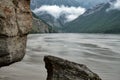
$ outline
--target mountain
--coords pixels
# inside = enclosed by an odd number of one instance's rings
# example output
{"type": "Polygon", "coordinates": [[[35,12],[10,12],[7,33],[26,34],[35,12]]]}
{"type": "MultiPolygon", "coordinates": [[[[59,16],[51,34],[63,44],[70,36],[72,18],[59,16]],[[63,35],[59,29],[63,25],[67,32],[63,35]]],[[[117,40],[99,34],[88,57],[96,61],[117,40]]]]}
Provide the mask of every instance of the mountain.
{"type": "MultiPolygon", "coordinates": [[[[64,5],[66,8],[66,5],[69,9],[70,11],[70,7],[73,7],[77,9],[77,7],[80,7],[88,9],[93,7],[98,4],[103,3],[105,3],[109,1],[110,0],[86,0],[88,1],[84,0],[31,0],[31,7],[32,11],[37,10],[35,9],[39,9],[42,7],[40,6],[45,6],[46,4],[47,8],[51,8],[49,7],[55,5],[58,7],[58,5],[61,9],[61,5],[64,5]]],[[[67,16],[66,13],[61,15],[61,13],[59,17],[60,18],[55,18],[54,15],[49,14],[52,12],[44,11],[45,10],[38,12],[36,12],[38,13],[34,12],[37,16],[43,20],[48,24],[53,27],[60,32],[61,32],[61,29],[65,24],[66,23],[69,21],[66,19],[67,16]]],[[[67,13],[67,14],[71,14],[71,16],[73,16],[72,14],[76,14],[73,12],[77,12],[77,10],[75,11],[72,12],[74,13],[67,13]]],[[[51,11],[57,11],[52,9],[51,9],[51,11]]],[[[43,8],[46,9],[46,7],[43,8]]],[[[58,10],[57,12],[59,12],[58,10]]],[[[65,12],[64,10],[63,12],[65,12]]]]}
{"type": "Polygon", "coordinates": [[[37,15],[32,12],[33,18],[33,24],[32,31],[29,33],[52,33],[56,32],[53,28],[44,21],[41,19],[39,19],[37,15]]]}
{"type": "MultiPolygon", "coordinates": [[[[76,0],[31,0],[31,9],[34,11],[34,10],[39,8],[40,7],[44,5],[50,5],[48,6],[52,5],[50,6],[54,5],[59,6],[63,5],[69,7],[74,6],[75,7],[79,7],[80,5],[80,3],[76,0]]],[[[60,32],[61,27],[65,24],[66,18],[65,19],[64,14],[62,15],[58,18],[56,18],[52,15],[45,11],[43,11],[36,13],[34,12],[36,15],[43,20],[48,24],[57,30],[59,30],[60,32]]]]}
{"type": "Polygon", "coordinates": [[[66,20],[64,16],[65,15],[62,15],[58,18],[57,19],[55,18],[51,15],[47,13],[42,14],[44,15],[38,15],[40,14],[36,15],[39,16],[37,17],[43,20],[45,22],[51,26],[53,26],[51,27],[60,32],[61,32],[61,30],[65,23],[64,21],[66,20]]]}
{"type": "Polygon", "coordinates": [[[76,7],[80,6],[80,3],[76,0],[31,0],[31,9],[34,10],[36,8],[38,8],[43,5],[55,5],[62,6],[60,5],[69,6],[76,6],[76,7]]]}
{"type": "Polygon", "coordinates": [[[110,4],[101,4],[97,6],[92,9],[88,9],[82,16],[80,16],[75,20],[66,24],[63,28],[62,30],[66,31],[64,32],[80,33],[120,33],[120,10],[116,10],[106,11],[110,6],[110,4]]]}
{"type": "MultiPolygon", "coordinates": [[[[105,3],[109,2],[109,0],[86,0],[88,1],[84,0],[31,0],[31,9],[34,10],[36,8],[38,8],[43,5],[56,5],[61,6],[62,5],[67,6],[71,7],[69,6],[79,7],[80,6],[88,9],[89,8],[93,7],[98,4],[105,3]]],[[[112,1],[113,1],[114,0],[112,0],[112,1]]]]}
{"type": "Polygon", "coordinates": [[[103,3],[107,3],[111,0],[77,0],[80,4],[80,6],[85,7],[87,9],[91,8],[99,4],[103,3]]]}

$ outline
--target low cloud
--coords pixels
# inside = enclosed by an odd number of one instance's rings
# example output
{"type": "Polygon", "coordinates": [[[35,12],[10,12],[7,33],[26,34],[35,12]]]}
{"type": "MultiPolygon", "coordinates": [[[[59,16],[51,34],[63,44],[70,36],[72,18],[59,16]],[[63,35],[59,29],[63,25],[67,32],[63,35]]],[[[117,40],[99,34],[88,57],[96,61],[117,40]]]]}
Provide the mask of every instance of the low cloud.
{"type": "Polygon", "coordinates": [[[107,11],[114,10],[120,10],[120,0],[116,0],[115,2],[110,2],[110,8],[107,9],[107,11]]]}
{"type": "Polygon", "coordinates": [[[71,21],[75,19],[79,16],[83,14],[86,10],[85,8],[79,7],[69,7],[62,5],[63,6],[51,5],[45,5],[41,6],[41,7],[34,10],[32,11],[35,12],[37,14],[41,13],[45,14],[43,13],[47,13],[51,15],[55,18],[58,19],[60,16],[65,15],[66,20],[67,22],[71,21]]]}

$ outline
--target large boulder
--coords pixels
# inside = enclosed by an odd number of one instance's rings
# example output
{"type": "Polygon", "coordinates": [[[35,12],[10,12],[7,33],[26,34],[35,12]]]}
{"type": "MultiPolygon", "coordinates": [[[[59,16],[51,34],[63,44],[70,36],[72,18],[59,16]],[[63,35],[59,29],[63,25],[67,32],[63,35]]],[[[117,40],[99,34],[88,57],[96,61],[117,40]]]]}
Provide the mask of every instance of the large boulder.
{"type": "Polygon", "coordinates": [[[84,65],[83,64],[79,64],[65,60],[57,57],[49,56],[45,56],[44,58],[45,64],[46,70],[47,68],[48,75],[47,80],[101,80],[101,78],[96,74],[89,69],[84,65]]]}
{"type": "Polygon", "coordinates": [[[19,61],[24,57],[25,53],[26,44],[27,36],[28,32],[31,30],[32,22],[32,17],[30,9],[30,0],[0,0],[0,67],[8,65],[15,62],[19,61]]]}

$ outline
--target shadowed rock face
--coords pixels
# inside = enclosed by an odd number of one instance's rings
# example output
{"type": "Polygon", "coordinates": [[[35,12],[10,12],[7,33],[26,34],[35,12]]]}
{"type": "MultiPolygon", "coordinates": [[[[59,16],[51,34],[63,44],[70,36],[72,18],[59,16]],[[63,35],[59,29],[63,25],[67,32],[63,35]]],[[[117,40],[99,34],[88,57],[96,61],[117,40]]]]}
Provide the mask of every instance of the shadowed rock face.
{"type": "Polygon", "coordinates": [[[0,0],[0,67],[8,65],[15,62],[19,61],[24,57],[25,53],[26,45],[27,35],[30,30],[31,30],[32,22],[32,18],[29,6],[30,6],[29,3],[30,5],[30,0],[0,0]]]}
{"type": "Polygon", "coordinates": [[[45,56],[44,58],[45,64],[46,70],[47,68],[48,75],[47,80],[101,80],[98,75],[94,73],[90,70],[84,65],[83,64],[79,64],[65,60],[55,57],[51,56],[45,56]]]}

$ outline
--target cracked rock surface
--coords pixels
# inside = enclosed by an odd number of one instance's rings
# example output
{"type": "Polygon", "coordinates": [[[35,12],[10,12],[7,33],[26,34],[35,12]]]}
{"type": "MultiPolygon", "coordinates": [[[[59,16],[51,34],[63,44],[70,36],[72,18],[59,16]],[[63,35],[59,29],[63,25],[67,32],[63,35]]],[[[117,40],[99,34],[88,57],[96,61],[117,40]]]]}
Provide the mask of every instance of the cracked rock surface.
{"type": "Polygon", "coordinates": [[[30,0],[0,0],[0,67],[8,65],[15,62],[19,61],[24,57],[25,53],[26,45],[27,35],[30,30],[31,30],[32,22],[32,18],[30,10],[30,0]]]}

